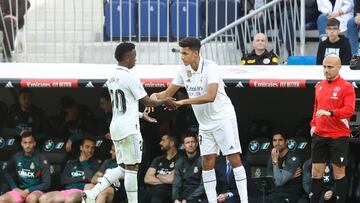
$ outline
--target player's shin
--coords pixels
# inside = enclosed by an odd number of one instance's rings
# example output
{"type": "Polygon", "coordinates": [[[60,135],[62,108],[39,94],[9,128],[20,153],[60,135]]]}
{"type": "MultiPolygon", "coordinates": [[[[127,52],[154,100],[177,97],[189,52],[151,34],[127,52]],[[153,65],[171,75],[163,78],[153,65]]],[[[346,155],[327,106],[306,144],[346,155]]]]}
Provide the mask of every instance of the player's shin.
{"type": "Polygon", "coordinates": [[[215,171],[213,168],[212,170],[204,171],[203,169],[202,173],[203,181],[205,190],[208,200],[209,203],[217,203],[216,183],[216,178],[215,171]]]}

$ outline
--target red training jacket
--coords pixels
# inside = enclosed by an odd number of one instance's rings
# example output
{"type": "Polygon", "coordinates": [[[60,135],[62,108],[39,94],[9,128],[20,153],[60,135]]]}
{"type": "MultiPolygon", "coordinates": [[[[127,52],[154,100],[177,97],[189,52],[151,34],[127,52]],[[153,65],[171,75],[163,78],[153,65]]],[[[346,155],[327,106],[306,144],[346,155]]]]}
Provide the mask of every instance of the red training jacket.
{"type": "Polygon", "coordinates": [[[315,88],[315,99],[313,115],[311,123],[310,122],[311,127],[316,127],[315,134],[322,137],[328,137],[334,139],[344,136],[350,136],[350,131],[349,126],[350,118],[353,114],[355,109],[355,94],[354,87],[348,82],[339,76],[338,78],[331,82],[324,80],[318,83],[315,88]],[[333,112],[333,116],[326,116],[316,117],[316,112],[321,109],[333,112]]]}

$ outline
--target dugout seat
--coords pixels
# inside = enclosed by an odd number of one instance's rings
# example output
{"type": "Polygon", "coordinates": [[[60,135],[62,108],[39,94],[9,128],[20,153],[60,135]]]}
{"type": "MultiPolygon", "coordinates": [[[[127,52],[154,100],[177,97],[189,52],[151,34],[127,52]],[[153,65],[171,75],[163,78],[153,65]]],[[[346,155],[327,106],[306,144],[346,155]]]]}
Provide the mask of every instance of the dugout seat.
{"type": "Polygon", "coordinates": [[[311,143],[307,138],[303,137],[292,137],[288,138],[288,147],[290,151],[294,151],[297,155],[299,155],[301,159],[303,162],[309,159],[311,154],[311,143]]]}
{"type": "Polygon", "coordinates": [[[9,135],[2,133],[4,134],[0,134],[0,161],[7,161],[15,154],[21,151],[22,150],[20,145],[19,138],[19,137],[11,135],[9,135]]]}
{"type": "Polygon", "coordinates": [[[250,165],[251,167],[251,178],[255,178],[264,177],[267,175],[266,172],[267,164],[270,158],[271,154],[271,141],[269,138],[265,137],[259,137],[251,140],[248,146],[248,150],[246,154],[246,159],[250,165]]]}
{"type": "Polygon", "coordinates": [[[62,171],[66,161],[68,157],[68,155],[65,149],[65,146],[66,140],[62,138],[50,138],[52,139],[47,139],[44,143],[41,149],[41,153],[45,156],[50,166],[51,177],[52,189],[54,190],[61,189],[60,179],[60,175],[62,171]]]}

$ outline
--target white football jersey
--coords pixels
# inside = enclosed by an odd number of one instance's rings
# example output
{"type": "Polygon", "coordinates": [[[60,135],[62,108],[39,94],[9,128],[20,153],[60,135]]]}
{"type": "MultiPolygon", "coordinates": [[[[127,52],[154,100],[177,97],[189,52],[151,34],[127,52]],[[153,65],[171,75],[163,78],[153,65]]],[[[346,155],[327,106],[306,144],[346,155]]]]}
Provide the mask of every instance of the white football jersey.
{"type": "Polygon", "coordinates": [[[139,106],[138,101],[139,100],[147,95],[139,79],[126,68],[127,67],[118,66],[115,70],[111,76],[107,81],[107,85],[111,99],[112,105],[112,110],[113,114],[112,119],[110,126],[110,132],[112,140],[119,140],[124,138],[132,134],[140,133],[138,106],[139,106]]]}
{"type": "Polygon", "coordinates": [[[211,102],[203,104],[192,105],[195,115],[199,124],[199,129],[205,131],[209,131],[214,130],[218,128],[222,125],[225,118],[230,119],[228,118],[236,117],[235,111],[230,99],[227,95],[224,88],[224,83],[221,76],[221,72],[219,66],[213,62],[208,60],[205,60],[201,58],[199,64],[197,71],[193,70],[190,65],[186,66],[185,65],[181,66],[177,73],[172,82],[175,85],[181,86],[185,88],[188,94],[189,98],[194,98],[203,95],[207,92],[208,85],[212,83],[217,83],[218,87],[217,94],[214,102],[211,102]]]}

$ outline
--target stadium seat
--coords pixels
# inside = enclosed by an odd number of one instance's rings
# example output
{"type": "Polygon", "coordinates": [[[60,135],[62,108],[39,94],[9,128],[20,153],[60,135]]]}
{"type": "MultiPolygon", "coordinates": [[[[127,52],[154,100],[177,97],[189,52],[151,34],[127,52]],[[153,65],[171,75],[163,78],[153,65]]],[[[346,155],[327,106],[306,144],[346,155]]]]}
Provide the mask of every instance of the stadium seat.
{"type": "Polygon", "coordinates": [[[62,171],[66,161],[67,157],[67,153],[65,149],[65,143],[66,143],[65,139],[59,138],[50,138],[52,139],[47,139],[41,149],[41,153],[46,157],[48,162],[50,166],[52,189],[55,190],[60,189],[61,186],[60,181],[60,175],[62,171]]]}
{"type": "Polygon", "coordinates": [[[119,0],[117,1],[112,1],[108,2],[105,6],[105,33],[107,37],[133,36],[136,35],[135,26],[137,22],[136,15],[136,0],[119,0]],[[109,3],[112,2],[112,6],[111,3],[109,3]],[[121,17],[120,15],[121,12],[121,17]]]}
{"type": "Polygon", "coordinates": [[[289,56],[288,58],[287,65],[316,65],[316,56],[289,56]]]}
{"type": "Polygon", "coordinates": [[[309,140],[307,138],[303,137],[290,137],[288,140],[288,147],[290,151],[294,151],[295,153],[299,155],[303,162],[309,159],[311,154],[311,144],[309,140]]]}
{"type": "Polygon", "coordinates": [[[18,152],[19,152],[22,150],[20,146],[19,139],[17,139],[17,137],[10,135],[2,134],[4,135],[0,135],[0,161],[6,161],[10,160],[11,157],[18,152]]]}
{"type": "Polygon", "coordinates": [[[197,37],[201,36],[202,19],[201,12],[202,7],[201,0],[176,0],[171,4],[170,8],[171,28],[171,32],[173,37],[184,37],[188,36],[197,37]],[[179,31],[177,30],[179,26],[179,31]]]}
{"type": "Polygon", "coordinates": [[[248,153],[247,151],[246,159],[249,163],[251,167],[251,178],[255,178],[264,177],[266,176],[266,172],[267,164],[270,158],[271,152],[271,141],[269,138],[263,137],[259,137],[250,141],[248,148],[248,153]]]}
{"type": "Polygon", "coordinates": [[[5,121],[7,116],[8,111],[8,107],[6,103],[2,101],[0,101],[0,125],[1,127],[4,126],[5,121]]]}
{"type": "Polygon", "coordinates": [[[111,156],[109,152],[111,149],[113,142],[111,140],[107,139],[97,138],[96,141],[96,148],[94,154],[94,159],[99,159],[103,161],[109,158],[111,158],[111,156]]]}
{"type": "Polygon", "coordinates": [[[209,0],[208,3],[208,23],[209,33],[213,33],[217,31],[236,20],[240,17],[240,4],[238,1],[220,0],[209,0]]]}
{"type": "Polygon", "coordinates": [[[139,11],[140,25],[139,25],[141,37],[158,37],[158,36],[162,37],[166,37],[167,35],[167,31],[168,27],[167,22],[167,0],[159,0],[161,1],[155,0],[140,0],[139,3],[140,9],[139,11]]]}

